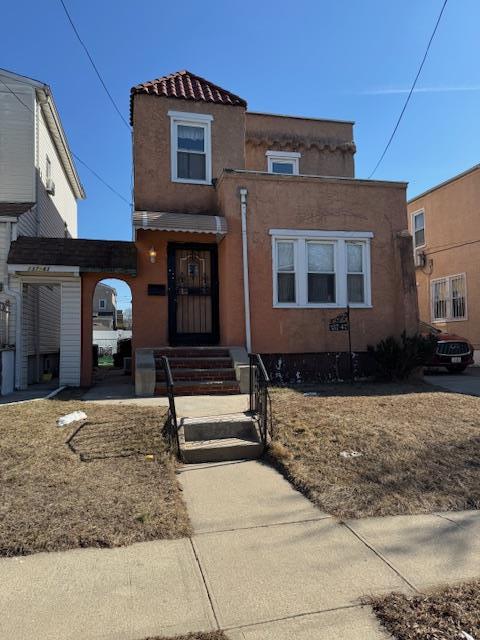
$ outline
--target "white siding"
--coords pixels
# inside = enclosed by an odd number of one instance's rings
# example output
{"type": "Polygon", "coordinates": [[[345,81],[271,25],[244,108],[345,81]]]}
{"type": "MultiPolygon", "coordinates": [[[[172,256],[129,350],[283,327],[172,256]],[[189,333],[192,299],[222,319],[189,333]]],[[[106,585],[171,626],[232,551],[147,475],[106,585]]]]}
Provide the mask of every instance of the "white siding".
{"type": "Polygon", "coordinates": [[[30,86],[2,76],[2,81],[9,86],[32,111],[23,106],[19,101],[4,85],[0,83],[0,201],[7,202],[35,202],[35,178],[34,173],[35,141],[34,108],[35,110],[34,89],[30,86]]]}
{"type": "Polygon", "coordinates": [[[65,232],[65,221],[67,225],[67,230],[70,237],[77,237],[77,204],[59,156],[52,140],[42,111],[38,108],[38,124],[37,128],[38,136],[37,163],[38,179],[37,200],[39,227],[38,235],[52,237],[63,237],[65,232]],[[49,195],[46,190],[46,175],[47,155],[51,164],[51,177],[55,184],[55,195],[49,195]]]}
{"type": "Polygon", "coordinates": [[[61,340],[59,385],[80,386],[81,352],[81,278],[76,278],[70,282],[63,282],[61,285],[61,340]]]}
{"type": "Polygon", "coordinates": [[[41,354],[47,354],[59,352],[60,347],[60,307],[61,297],[60,286],[56,285],[49,286],[43,285],[39,287],[39,350],[41,354]]]}

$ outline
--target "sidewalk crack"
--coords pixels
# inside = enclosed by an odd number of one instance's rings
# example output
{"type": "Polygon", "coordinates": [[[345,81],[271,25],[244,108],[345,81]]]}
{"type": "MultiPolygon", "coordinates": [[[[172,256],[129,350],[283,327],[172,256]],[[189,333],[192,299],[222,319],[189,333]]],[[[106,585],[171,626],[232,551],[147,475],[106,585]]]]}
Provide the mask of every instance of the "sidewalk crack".
{"type": "Polygon", "coordinates": [[[219,622],[214,606],[213,598],[211,593],[202,567],[198,556],[197,551],[192,538],[189,537],[190,544],[199,570],[201,575],[202,579],[213,615],[215,622],[217,630],[221,629],[219,622]]]}

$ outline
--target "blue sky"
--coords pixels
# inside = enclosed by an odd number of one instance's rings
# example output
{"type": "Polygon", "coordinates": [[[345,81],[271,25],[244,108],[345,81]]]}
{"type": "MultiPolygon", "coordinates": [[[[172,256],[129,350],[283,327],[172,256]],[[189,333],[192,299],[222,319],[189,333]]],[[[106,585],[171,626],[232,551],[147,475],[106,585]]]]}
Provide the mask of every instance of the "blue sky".
{"type": "MultiPolygon", "coordinates": [[[[367,177],[375,165],[390,134],[419,64],[443,0],[275,0],[245,0],[239,3],[211,0],[176,3],[147,0],[64,0],[123,115],[128,118],[130,86],[185,67],[244,97],[252,110],[356,121],[356,177],[367,177]]],[[[409,197],[479,162],[477,148],[480,135],[480,74],[478,38],[479,0],[449,0],[415,93],[394,140],[374,178],[409,181],[409,197]]],[[[51,85],[72,149],[129,200],[131,187],[131,138],[100,85],[65,16],[59,1],[17,0],[2,7],[2,24],[18,26],[3,30],[0,45],[0,66],[43,81],[51,85]]],[[[98,182],[84,167],[78,168],[89,198],[79,206],[79,236],[92,238],[131,239],[130,208],[98,182]]],[[[127,300],[123,289],[120,299],[127,300]]]]}

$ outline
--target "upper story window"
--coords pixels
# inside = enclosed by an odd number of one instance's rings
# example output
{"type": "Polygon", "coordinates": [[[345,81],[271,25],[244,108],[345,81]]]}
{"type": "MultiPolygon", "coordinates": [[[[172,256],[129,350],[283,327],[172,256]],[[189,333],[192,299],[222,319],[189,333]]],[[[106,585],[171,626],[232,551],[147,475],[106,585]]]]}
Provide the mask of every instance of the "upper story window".
{"type": "Polygon", "coordinates": [[[412,213],[412,230],[414,249],[417,249],[425,246],[425,214],[423,210],[412,213]]]}
{"type": "Polygon", "coordinates": [[[105,310],[106,308],[106,299],[99,299],[99,309],[101,310],[105,310]]]}
{"type": "Polygon", "coordinates": [[[297,152],[267,151],[266,153],[268,164],[268,173],[274,173],[290,175],[299,175],[299,161],[301,154],[297,152]]]}
{"type": "Polygon", "coordinates": [[[168,111],[171,121],[171,173],[172,181],[177,182],[196,184],[211,184],[212,177],[211,142],[211,124],[213,117],[209,115],[168,111]]]}
{"type": "Polygon", "coordinates": [[[271,230],[273,258],[273,279],[274,307],[324,307],[328,308],[349,306],[356,307],[371,307],[370,261],[370,238],[374,235],[369,232],[332,232],[289,230],[271,230]]]}

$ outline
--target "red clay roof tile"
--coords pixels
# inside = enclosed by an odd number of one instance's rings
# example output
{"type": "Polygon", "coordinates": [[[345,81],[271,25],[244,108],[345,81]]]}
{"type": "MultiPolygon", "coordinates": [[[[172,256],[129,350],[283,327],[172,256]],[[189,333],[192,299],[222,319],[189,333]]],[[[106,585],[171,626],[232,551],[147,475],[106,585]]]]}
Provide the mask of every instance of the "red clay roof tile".
{"type": "Polygon", "coordinates": [[[245,100],[234,94],[220,87],[201,77],[186,70],[183,70],[178,72],[137,85],[131,89],[131,110],[133,113],[133,96],[137,94],[147,94],[181,99],[214,103],[236,106],[241,106],[246,108],[247,104],[245,100]]]}

